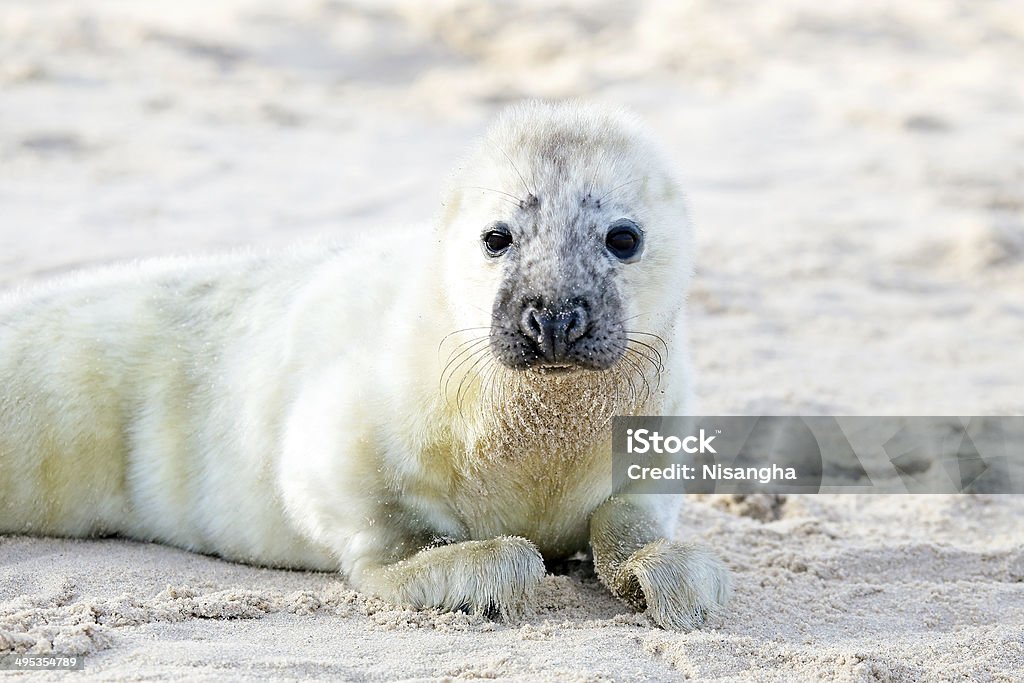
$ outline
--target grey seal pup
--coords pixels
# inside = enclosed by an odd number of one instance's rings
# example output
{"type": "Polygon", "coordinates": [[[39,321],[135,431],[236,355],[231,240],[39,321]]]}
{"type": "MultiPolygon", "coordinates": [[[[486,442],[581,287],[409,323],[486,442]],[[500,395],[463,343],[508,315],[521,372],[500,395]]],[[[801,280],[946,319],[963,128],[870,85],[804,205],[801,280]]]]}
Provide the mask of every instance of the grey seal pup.
{"type": "Polygon", "coordinates": [[[359,249],[312,245],[281,253],[155,260],[89,272],[6,298],[0,311],[0,532],[72,536],[116,535],[154,541],[258,565],[341,571],[356,588],[404,605],[516,614],[546,570],[544,562],[592,551],[598,577],[611,591],[667,628],[692,629],[726,603],[729,572],[705,547],[672,541],[680,499],[612,489],[609,423],[613,415],[687,414],[692,391],[683,308],[695,251],[682,193],[661,149],[635,119],[622,113],[585,105],[528,103],[506,111],[456,169],[435,226],[394,235],[378,233],[359,249]]]}

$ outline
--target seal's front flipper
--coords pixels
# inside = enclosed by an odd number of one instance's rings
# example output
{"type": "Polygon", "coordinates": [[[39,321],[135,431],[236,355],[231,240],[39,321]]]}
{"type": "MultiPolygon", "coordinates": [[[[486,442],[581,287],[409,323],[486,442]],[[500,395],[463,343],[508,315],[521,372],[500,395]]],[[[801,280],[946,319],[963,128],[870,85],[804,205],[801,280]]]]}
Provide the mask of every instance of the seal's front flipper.
{"type": "Polygon", "coordinates": [[[638,609],[643,610],[659,625],[668,629],[691,630],[700,626],[709,617],[721,611],[729,597],[731,589],[729,573],[723,564],[704,547],[693,544],[681,544],[660,540],[649,544],[632,554],[616,573],[613,579],[615,593],[638,609]]]}
{"type": "Polygon", "coordinates": [[[691,630],[698,627],[710,616],[720,611],[728,600],[731,590],[729,571],[710,551],[698,545],[673,543],[659,537],[659,525],[647,511],[623,498],[613,497],[600,506],[591,519],[591,540],[598,577],[611,592],[639,611],[645,611],[661,628],[691,630]]]}
{"type": "Polygon", "coordinates": [[[543,559],[535,546],[525,538],[504,536],[484,541],[469,541],[425,549],[396,563],[362,568],[351,577],[357,588],[377,595],[390,602],[418,607],[433,607],[445,610],[467,610],[479,614],[495,614],[507,619],[514,618],[520,614],[536,585],[545,573],[543,559]]]}

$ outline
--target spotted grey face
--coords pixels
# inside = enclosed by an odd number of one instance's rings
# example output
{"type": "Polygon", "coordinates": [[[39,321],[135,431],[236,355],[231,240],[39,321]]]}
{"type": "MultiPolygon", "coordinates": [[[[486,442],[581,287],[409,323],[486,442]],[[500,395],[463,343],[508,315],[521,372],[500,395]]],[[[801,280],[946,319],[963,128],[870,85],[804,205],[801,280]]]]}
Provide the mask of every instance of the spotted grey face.
{"type": "Polygon", "coordinates": [[[610,217],[590,195],[577,199],[575,211],[545,209],[543,197],[530,197],[511,219],[494,221],[481,232],[481,247],[485,258],[493,260],[501,267],[502,276],[493,306],[490,336],[491,353],[504,365],[514,369],[541,368],[554,371],[578,369],[603,370],[613,367],[623,357],[628,341],[624,325],[625,313],[616,275],[641,259],[644,247],[644,230],[628,216],[610,217]]]}

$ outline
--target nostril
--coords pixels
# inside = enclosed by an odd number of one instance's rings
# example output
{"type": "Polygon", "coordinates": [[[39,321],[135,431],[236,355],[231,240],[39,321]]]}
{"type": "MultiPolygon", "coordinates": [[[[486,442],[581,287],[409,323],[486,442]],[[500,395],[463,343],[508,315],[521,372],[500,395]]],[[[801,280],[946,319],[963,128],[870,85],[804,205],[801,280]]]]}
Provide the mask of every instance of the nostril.
{"type": "Polygon", "coordinates": [[[588,325],[588,320],[586,312],[583,307],[577,306],[569,312],[568,318],[565,324],[564,333],[566,338],[566,342],[571,344],[585,335],[588,325]]]}
{"type": "Polygon", "coordinates": [[[519,328],[523,334],[538,343],[543,343],[546,335],[545,327],[548,323],[548,316],[542,307],[529,303],[523,308],[522,314],[519,318],[519,328]]]}
{"type": "Polygon", "coordinates": [[[543,323],[540,311],[536,308],[532,306],[528,306],[524,311],[521,320],[521,329],[525,335],[536,341],[542,340],[543,335],[543,323]]]}

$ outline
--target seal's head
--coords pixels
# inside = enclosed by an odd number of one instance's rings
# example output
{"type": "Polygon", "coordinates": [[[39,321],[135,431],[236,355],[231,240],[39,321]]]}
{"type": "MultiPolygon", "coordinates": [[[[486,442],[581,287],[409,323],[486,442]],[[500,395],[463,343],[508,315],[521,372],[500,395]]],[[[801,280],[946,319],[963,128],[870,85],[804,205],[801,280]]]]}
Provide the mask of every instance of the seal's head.
{"type": "Polygon", "coordinates": [[[440,237],[448,262],[445,269],[452,313],[465,329],[489,329],[489,351],[504,368],[553,374],[584,370],[608,370],[620,363],[630,347],[632,334],[667,332],[683,303],[692,268],[692,238],[682,194],[662,153],[635,119],[621,112],[576,104],[527,103],[504,112],[457,171],[446,202],[440,237]]]}

